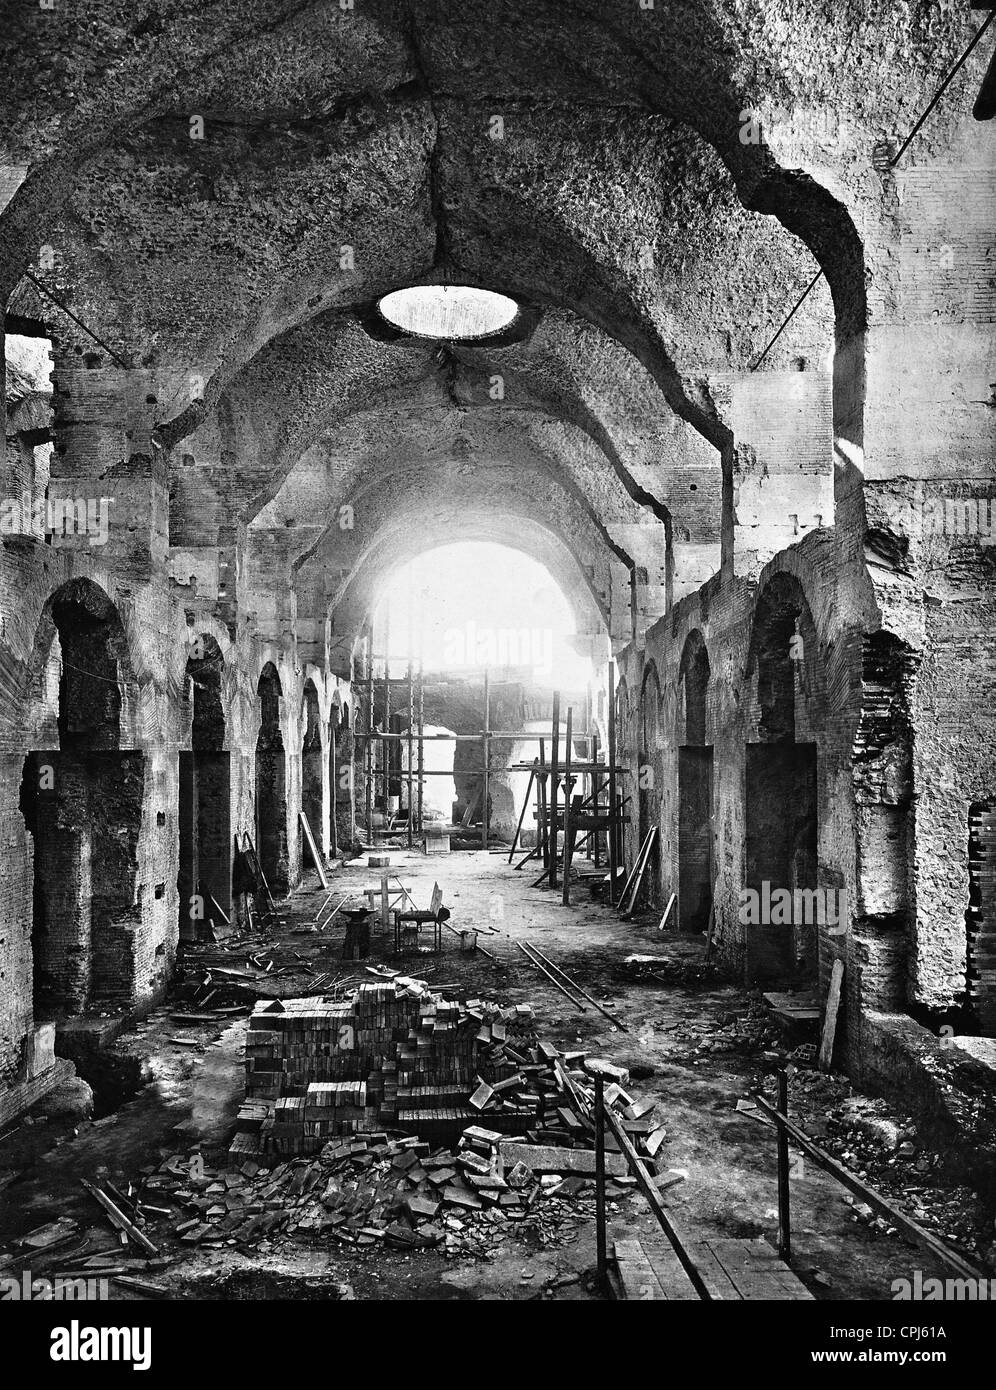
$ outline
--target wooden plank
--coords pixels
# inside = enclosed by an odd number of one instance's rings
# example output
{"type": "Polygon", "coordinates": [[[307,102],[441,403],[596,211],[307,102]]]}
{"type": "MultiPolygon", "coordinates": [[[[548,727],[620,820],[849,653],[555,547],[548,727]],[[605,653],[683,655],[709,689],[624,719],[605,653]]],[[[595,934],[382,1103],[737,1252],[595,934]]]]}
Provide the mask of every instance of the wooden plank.
{"type": "Polygon", "coordinates": [[[676,894],[672,892],[657,929],[662,932],[665,929],[672,910],[676,901],[676,894]]]}
{"type": "Polygon", "coordinates": [[[699,1301],[699,1295],[673,1250],[663,1241],[652,1245],[644,1238],[615,1239],[613,1248],[622,1287],[622,1296],[628,1301],[699,1301]]]}
{"type": "MultiPolygon", "coordinates": [[[[644,1160],[640,1157],[620,1121],[606,1106],[603,1111],[607,1127],[614,1136],[627,1163],[666,1238],[674,1249],[680,1261],[703,1299],[710,1298],[709,1290],[699,1276],[693,1262],[685,1249],[644,1160]]],[[[606,1162],[611,1157],[607,1153],[606,1162]]]]}
{"type": "Polygon", "coordinates": [[[628,908],[622,914],[624,920],[629,920],[635,911],[645,874],[648,867],[658,832],[657,825],[651,827],[646,839],[645,850],[632,890],[628,908]]]}
{"type": "Polygon", "coordinates": [[[307,816],[304,810],[299,810],[299,816],[300,822],[304,831],[306,842],[315,867],[317,869],[322,887],[325,892],[329,892],[329,884],[327,875],[319,854],[307,816]]]}
{"type": "Polygon", "coordinates": [[[764,1241],[722,1238],[703,1241],[735,1285],[742,1299],[749,1301],[787,1300],[798,1301],[812,1301],[813,1297],[797,1277],[779,1257],[776,1251],[764,1241]]]}
{"type": "Polygon", "coordinates": [[[830,1070],[841,998],[844,969],[843,960],[837,959],[833,964],[827,999],[823,1031],[818,1057],[818,1068],[825,1072],[830,1070]]]}
{"type": "Polygon", "coordinates": [[[721,1263],[705,1241],[687,1241],[687,1249],[697,1268],[713,1299],[719,1301],[740,1301],[743,1296],[721,1263]]]}

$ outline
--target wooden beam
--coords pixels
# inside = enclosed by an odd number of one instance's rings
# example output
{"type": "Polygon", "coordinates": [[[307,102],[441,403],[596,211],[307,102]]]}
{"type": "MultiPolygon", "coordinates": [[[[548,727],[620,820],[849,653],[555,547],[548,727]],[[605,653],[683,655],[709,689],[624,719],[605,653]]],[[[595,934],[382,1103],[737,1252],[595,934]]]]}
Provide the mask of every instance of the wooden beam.
{"type": "Polygon", "coordinates": [[[602,1111],[606,1123],[615,1137],[621,1151],[628,1164],[630,1173],[634,1176],[656,1219],[701,1298],[711,1302],[712,1296],[697,1267],[671,1222],[658,1189],[646,1166],[623,1128],[609,1107],[604,1106],[602,1111]]]}
{"type": "Polygon", "coordinates": [[[571,843],[571,808],[573,779],[571,774],[573,730],[573,707],[568,705],[565,750],[565,789],[562,904],[570,905],[569,878],[572,848],[571,843]]]}
{"type": "Polygon", "coordinates": [[[818,1058],[818,1068],[825,1072],[830,1070],[841,998],[842,985],[844,973],[844,962],[839,958],[834,961],[831,973],[822,1035],[818,1058]]]}
{"type": "Polygon", "coordinates": [[[102,1206],[117,1229],[123,1232],[150,1255],[158,1256],[159,1250],[148,1237],[129,1220],[102,1190],[85,1179],[81,1179],[81,1184],[102,1206]]]}

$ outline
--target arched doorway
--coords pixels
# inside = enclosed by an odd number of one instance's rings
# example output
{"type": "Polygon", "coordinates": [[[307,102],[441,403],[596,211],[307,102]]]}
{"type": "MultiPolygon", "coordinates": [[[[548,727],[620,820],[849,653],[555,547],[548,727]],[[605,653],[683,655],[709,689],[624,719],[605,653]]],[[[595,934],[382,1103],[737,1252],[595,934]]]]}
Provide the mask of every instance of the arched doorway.
{"type": "Polygon", "coordinates": [[[193,635],[185,672],[190,724],[190,749],[179,752],[179,857],[178,876],[180,936],[196,939],[201,921],[212,922],[220,928],[224,917],[231,917],[231,823],[230,754],[223,748],[226,740],[225,718],[221,695],[222,652],[210,634],[193,635]]]}
{"type": "MultiPolygon", "coordinates": [[[[82,1013],[99,1006],[130,1002],[135,992],[135,931],[141,920],[141,905],[136,891],[138,848],[144,792],[144,754],[121,750],[121,680],[128,669],[127,646],[118,611],[106,593],[89,580],[72,580],[57,591],[43,612],[34,648],[41,666],[59,663],[57,746],[30,752],[24,763],[20,806],[34,843],[32,942],[35,1022],[82,1013]]],[[[158,896],[165,885],[154,885],[158,896]]]]}
{"type": "Polygon", "coordinates": [[[679,681],[684,701],[679,703],[678,790],[679,885],[678,920],[681,931],[700,932],[707,930],[712,903],[713,882],[712,845],[713,746],[707,739],[707,699],[710,670],[708,653],[702,633],[695,629],[686,639],[679,670],[679,681]]]}
{"type": "Polygon", "coordinates": [[[656,666],[651,660],[645,671],[641,689],[639,716],[639,738],[638,783],[640,834],[641,845],[656,826],[658,831],[647,868],[643,876],[643,885],[650,905],[658,904],[660,897],[660,836],[663,770],[663,752],[660,725],[661,695],[656,666]]]}
{"type": "Polygon", "coordinates": [[[344,702],[341,709],[333,703],[330,727],[329,758],[330,781],[334,826],[333,854],[351,852],[354,836],[353,819],[354,815],[353,792],[353,756],[354,740],[350,720],[350,711],[348,703],[344,702]]]}
{"type": "Polygon", "coordinates": [[[819,935],[821,904],[818,870],[818,799],[819,751],[825,696],[816,630],[801,586],[793,576],[776,574],[761,593],[756,606],[747,671],[750,695],[745,785],[745,872],[741,919],[746,929],[747,978],[754,982],[815,986],[818,974],[819,935]]]}
{"type": "Polygon", "coordinates": [[[256,746],[256,845],[261,868],[271,891],[287,893],[289,886],[289,858],[287,824],[286,759],[280,724],[280,703],[282,688],[277,671],[272,663],[267,663],[262,670],[257,687],[261,710],[261,723],[256,746]]]}
{"type": "Polygon", "coordinates": [[[302,786],[301,795],[302,809],[307,818],[318,852],[323,855],[326,839],[323,787],[323,753],[321,735],[321,716],[317,688],[310,678],[305,684],[302,714],[302,786]]]}

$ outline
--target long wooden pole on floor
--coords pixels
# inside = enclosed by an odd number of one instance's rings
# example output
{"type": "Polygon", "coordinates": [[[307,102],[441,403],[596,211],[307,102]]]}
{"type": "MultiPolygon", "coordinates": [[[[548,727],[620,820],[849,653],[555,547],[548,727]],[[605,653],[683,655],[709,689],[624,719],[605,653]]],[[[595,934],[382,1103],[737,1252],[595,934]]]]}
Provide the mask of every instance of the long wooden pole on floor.
{"type": "Polygon", "coordinates": [[[560,691],[554,691],[553,698],[551,767],[549,799],[550,845],[549,870],[549,883],[551,888],[557,888],[558,829],[557,818],[559,762],[560,691]]]}
{"type": "Polygon", "coordinates": [[[609,788],[608,792],[609,814],[608,852],[609,856],[609,902],[615,905],[617,862],[617,844],[615,819],[618,813],[617,803],[616,784],[615,673],[614,662],[610,660],[608,664],[608,766],[609,788]]]}

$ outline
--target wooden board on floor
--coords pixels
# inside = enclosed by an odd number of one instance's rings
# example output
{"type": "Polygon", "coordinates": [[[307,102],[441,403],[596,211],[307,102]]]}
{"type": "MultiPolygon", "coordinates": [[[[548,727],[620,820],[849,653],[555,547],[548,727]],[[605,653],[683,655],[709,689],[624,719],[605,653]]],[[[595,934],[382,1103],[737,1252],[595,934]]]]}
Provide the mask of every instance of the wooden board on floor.
{"type": "MultiPolygon", "coordinates": [[[[813,1295],[766,1241],[723,1238],[682,1240],[686,1250],[694,1263],[713,1299],[720,1301],[812,1301],[813,1295]]],[[[615,1240],[614,1247],[618,1273],[617,1296],[629,1300],[649,1299],[654,1301],[699,1298],[695,1288],[666,1237],[652,1234],[636,1238],[632,1236],[615,1240]]]]}
{"type": "Polygon", "coordinates": [[[664,1248],[647,1251],[641,1239],[615,1239],[613,1247],[616,1265],[618,1298],[627,1301],[698,1301],[699,1295],[670,1245],[663,1241],[664,1248]]]}
{"type": "Polygon", "coordinates": [[[708,1269],[710,1256],[716,1261],[737,1291],[735,1296],[742,1300],[751,1301],[779,1300],[812,1301],[813,1296],[779,1256],[776,1250],[765,1241],[724,1238],[691,1242],[690,1252],[697,1265],[708,1269]]]}

